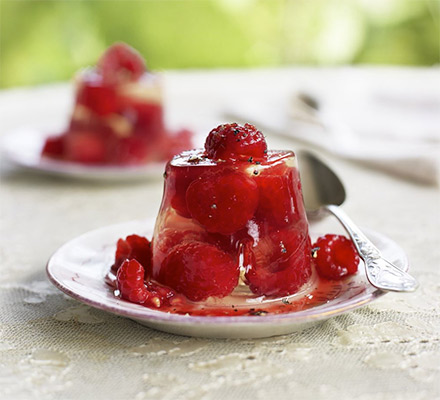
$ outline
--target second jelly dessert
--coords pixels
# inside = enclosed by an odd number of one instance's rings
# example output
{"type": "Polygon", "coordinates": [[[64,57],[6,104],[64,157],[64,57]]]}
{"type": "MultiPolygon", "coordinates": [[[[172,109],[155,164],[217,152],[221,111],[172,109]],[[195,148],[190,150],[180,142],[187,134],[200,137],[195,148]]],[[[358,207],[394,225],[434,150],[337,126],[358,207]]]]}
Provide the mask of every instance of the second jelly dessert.
{"type": "Polygon", "coordinates": [[[167,160],[184,149],[192,146],[192,133],[185,129],[174,132],[167,128],[164,119],[164,110],[161,80],[157,75],[147,69],[143,58],[136,50],[123,43],[115,43],[106,50],[95,67],[82,70],[77,75],[75,84],[76,90],[74,107],[68,128],[62,134],[47,138],[42,153],[43,157],[89,165],[139,165],[167,160]]]}

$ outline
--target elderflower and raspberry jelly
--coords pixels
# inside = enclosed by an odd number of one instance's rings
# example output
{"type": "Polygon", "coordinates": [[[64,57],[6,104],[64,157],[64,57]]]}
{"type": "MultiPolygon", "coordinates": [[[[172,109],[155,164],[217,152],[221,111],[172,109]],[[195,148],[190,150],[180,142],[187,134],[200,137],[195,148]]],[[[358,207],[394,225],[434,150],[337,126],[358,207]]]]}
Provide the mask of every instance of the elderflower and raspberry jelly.
{"type": "Polygon", "coordinates": [[[253,125],[228,124],[219,126],[209,134],[204,149],[186,151],[175,157],[166,165],[164,194],[153,237],[151,278],[181,294],[191,301],[203,301],[222,298],[237,302],[237,294],[253,297],[277,298],[297,293],[310,279],[312,274],[311,261],[311,247],[295,155],[289,151],[268,151],[264,137],[253,125]]]}
{"type": "Polygon", "coordinates": [[[109,47],[100,58],[96,66],[82,71],[76,77],[76,95],[74,108],[68,129],[60,135],[50,137],[46,140],[42,153],[46,157],[85,164],[101,165],[112,164],[120,165],[135,164],[167,160],[184,149],[191,146],[191,133],[186,130],[171,133],[164,124],[161,82],[157,75],[146,69],[144,60],[138,52],[124,43],[116,43],[109,47]]]}
{"type": "Polygon", "coordinates": [[[204,149],[183,152],[168,162],[165,173],[164,194],[152,241],[134,234],[118,240],[114,263],[106,281],[117,288],[117,295],[123,299],[165,312],[198,316],[265,315],[269,313],[286,313],[303,310],[323,304],[341,295],[353,282],[344,279],[356,272],[359,259],[352,241],[338,235],[327,235],[318,239],[313,248],[317,274],[312,272],[311,247],[295,155],[289,151],[268,151],[264,136],[252,125],[225,124],[209,132],[204,149]]]}

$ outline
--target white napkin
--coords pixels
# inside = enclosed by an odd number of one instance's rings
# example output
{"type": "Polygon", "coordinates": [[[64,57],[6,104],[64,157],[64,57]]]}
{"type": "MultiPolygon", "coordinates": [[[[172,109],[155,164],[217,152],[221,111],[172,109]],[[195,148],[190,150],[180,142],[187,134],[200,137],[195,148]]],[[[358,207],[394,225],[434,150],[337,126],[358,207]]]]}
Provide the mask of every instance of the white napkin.
{"type": "Polygon", "coordinates": [[[317,113],[298,100],[298,93],[292,93],[290,97],[257,96],[234,105],[227,112],[228,116],[254,124],[261,129],[305,142],[321,148],[329,152],[400,177],[431,185],[439,184],[440,156],[440,98],[433,92],[412,94],[395,92],[373,93],[358,90],[354,93],[313,93],[313,98],[318,99],[319,105],[317,113]]]}

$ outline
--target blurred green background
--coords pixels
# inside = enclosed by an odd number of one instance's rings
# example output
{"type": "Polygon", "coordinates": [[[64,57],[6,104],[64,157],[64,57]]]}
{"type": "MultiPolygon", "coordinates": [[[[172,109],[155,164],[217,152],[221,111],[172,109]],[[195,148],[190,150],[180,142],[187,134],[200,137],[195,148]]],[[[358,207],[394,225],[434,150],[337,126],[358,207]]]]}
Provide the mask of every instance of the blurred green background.
{"type": "Polygon", "coordinates": [[[116,41],[125,41],[139,50],[145,57],[150,68],[157,69],[242,67],[298,65],[385,64],[414,65],[431,65],[439,63],[439,23],[440,1],[436,0],[208,0],[72,1],[0,0],[0,87],[37,84],[70,79],[77,69],[94,63],[107,46],[116,41]]]}

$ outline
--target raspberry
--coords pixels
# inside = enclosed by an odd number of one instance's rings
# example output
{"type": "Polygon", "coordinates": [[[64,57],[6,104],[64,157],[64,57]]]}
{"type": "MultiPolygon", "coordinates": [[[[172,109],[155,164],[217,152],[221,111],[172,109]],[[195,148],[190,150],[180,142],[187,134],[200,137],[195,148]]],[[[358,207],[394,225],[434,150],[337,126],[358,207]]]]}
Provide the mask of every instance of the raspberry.
{"type": "Polygon", "coordinates": [[[117,273],[117,286],[121,294],[121,297],[132,302],[142,304],[146,302],[150,296],[144,284],[144,276],[145,272],[144,269],[140,263],[134,259],[128,260],[127,258],[121,265],[117,273]]]}
{"type": "Polygon", "coordinates": [[[230,235],[225,235],[217,233],[206,233],[203,240],[207,243],[214,245],[223,251],[227,253],[233,257],[233,258],[237,256],[238,244],[234,237],[230,235]]]}
{"type": "Polygon", "coordinates": [[[259,240],[253,248],[249,243],[245,251],[245,261],[248,269],[245,275],[251,291],[259,295],[275,296],[280,297],[295,293],[311,277],[311,258],[310,241],[303,233],[295,230],[286,230],[276,232],[259,240]]]}
{"type": "Polygon", "coordinates": [[[144,237],[136,235],[131,235],[126,237],[126,239],[119,239],[117,243],[117,247],[115,255],[115,261],[112,270],[115,273],[126,259],[134,259],[140,263],[147,272],[147,276],[150,276],[151,266],[151,251],[150,242],[144,237]]]}
{"type": "Polygon", "coordinates": [[[115,43],[106,50],[97,63],[97,68],[103,78],[103,82],[110,85],[119,84],[138,80],[145,71],[146,69],[144,60],[140,54],[134,49],[124,43],[115,43]]]}
{"type": "Polygon", "coordinates": [[[171,205],[176,212],[181,216],[190,219],[191,215],[188,210],[186,202],[186,193],[189,185],[200,175],[196,168],[184,167],[177,168],[172,172],[168,167],[166,172],[167,176],[166,184],[167,186],[166,190],[170,197],[171,205]]]}
{"type": "Polygon", "coordinates": [[[229,236],[213,233],[208,233],[202,230],[202,228],[196,226],[187,229],[183,228],[180,229],[166,228],[160,231],[158,235],[154,237],[154,245],[151,247],[154,249],[153,260],[153,269],[152,278],[157,279],[163,259],[166,257],[175,246],[184,243],[196,241],[199,242],[204,242],[208,244],[213,245],[230,255],[236,260],[237,250],[235,247],[235,241],[229,236]]]}
{"type": "Polygon", "coordinates": [[[208,156],[213,159],[232,160],[245,160],[250,158],[261,159],[267,158],[267,145],[263,134],[252,125],[248,124],[241,126],[235,123],[221,125],[211,131],[208,136],[205,143],[205,149],[208,156]]]}
{"type": "Polygon", "coordinates": [[[116,92],[112,87],[97,85],[85,82],[79,89],[77,95],[77,103],[82,105],[100,116],[105,116],[112,113],[116,113],[119,108],[116,92]]]}
{"type": "Polygon", "coordinates": [[[46,139],[42,152],[44,156],[45,155],[51,157],[60,157],[63,155],[64,151],[64,137],[62,136],[53,136],[46,139]]]}
{"type": "Polygon", "coordinates": [[[232,258],[215,246],[195,241],[191,241],[175,246],[173,249],[163,261],[158,279],[159,282],[169,287],[186,296],[189,300],[196,301],[206,300],[209,296],[218,297],[223,297],[229,295],[238,283],[239,271],[238,264],[234,262],[232,258]]]}
{"type": "Polygon", "coordinates": [[[298,169],[286,164],[284,161],[267,169],[262,169],[259,175],[255,179],[258,185],[260,198],[259,205],[256,214],[257,217],[272,225],[272,227],[283,228],[295,224],[302,219],[305,213],[301,191],[298,169]]]}
{"type": "Polygon", "coordinates": [[[355,247],[352,241],[344,236],[340,235],[328,234],[319,238],[318,238],[313,247],[318,249],[315,254],[315,264],[319,275],[330,280],[336,280],[356,273],[358,268],[359,261],[359,257],[355,247]]]}
{"type": "Polygon", "coordinates": [[[65,138],[64,142],[66,159],[86,164],[97,164],[105,162],[107,155],[107,148],[105,138],[97,132],[87,131],[71,131],[65,138]]]}
{"type": "Polygon", "coordinates": [[[227,172],[218,175],[208,176],[195,180],[190,184],[186,193],[186,201],[188,209],[192,217],[205,227],[208,232],[212,232],[224,234],[231,234],[244,227],[249,220],[253,217],[258,204],[258,188],[255,182],[244,174],[235,172],[227,172]]]}
{"type": "Polygon", "coordinates": [[[144,269],[140,263],[134,259],[130,259],[123,262],[117,273],[117,286],[123,299],[139,304],[159,308],[163,306],[169,306],[172,302],[174,298],[178,298],[177,294],[172,290],[151,281],[144,282],[144,277],[145,273],[144,269]]]}
{"type": "Polygon", "coordinates": [[[135,136],[131,136],[129,137],[120,139],[117,145],[113,149],[113,158],[117,164],[133,165],[140,164],[148,158],[149,154],[149,148],[148,141],[143,138],[135,136]]]}
{"type": "Polygon", "coordinates": [[[200,231],[189,229],[182,229],[164,228],[154,240],[159,242],[158,244],[159,248],[165,251],[169,251],[175,246],[184,242],[191,241],[202,241],[206,235],[204,233],[201,229],[200,231]]]}
{"type": "Polygon", "coordinates": [[[190,241],[203,241],[205,236],[204,232],[190,229],[179,229],[165,228],[159,232],[159,234],[154,237],[153,271],[152,275],[155,280],[158,277],[163,260],[175,246],[190,241]]]}
{"type": "Polygon", "coordinates": [[[261,177],[258,181],[260,200],[257,212],[258,216],[280,227],[284,227],[293,223],[300,219],[298,205],[303,200],[299,197],[299,193],[295,190],[291,175],[289,176],[273,176],[261,177]]]}
{"type": "Polygon", "coordinates": [[[124,111],[124,114],[132,118],[132,122],[140,133],[149,140],[160,139],[167,133],[164,132],[165,128],[164,123],[164,112],[163,105],[150,102],[147,102],[131,97],[120,96],[119,101],[124,111]]]}

